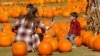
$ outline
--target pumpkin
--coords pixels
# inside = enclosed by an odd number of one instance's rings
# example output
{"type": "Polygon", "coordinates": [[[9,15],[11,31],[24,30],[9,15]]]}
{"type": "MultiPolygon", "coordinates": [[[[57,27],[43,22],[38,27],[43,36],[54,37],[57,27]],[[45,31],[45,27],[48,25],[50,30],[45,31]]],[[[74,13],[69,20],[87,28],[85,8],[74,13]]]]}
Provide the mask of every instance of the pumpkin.
{"type": "Polygon", "coordinates": [[[60,40],[58,46],[60,52],[68,52],[72,50],[72,45],[70,41],[66,39],[67,40],[64,39],[62,40],[60,40]]]}
{"type": "Polygon", "coordinates": [[[57,0],[58,3],[60,3],[64,0],[57,0]]]}
{"type": "Polygon", "coordinates": [[[12,32],[6,32],[8,36],[10,36],[12,39],[12,44],[14,41],[16,33],[12,32]]]}
{"type": "Polygon", "coordinates": [[[71,12],[70,11],[66,11],[65,12],[64,11],[62,15],[64,16],[62,17],[69,17],[71,12]]]}
{"type": "Polygon", "coordinates": [[[61,32],[57,33],[57,39],[58,41],[64,39],[65,39],[66,35],[66,32],[64,31],[59,31],[61,32]]]}
{"type": "Polygon", "coordinates": [[[0,22],[3,23],[7,23],[8,22],[8,18],[9,16],[8,12],[3,10],[0,15],[0,22]]]}
{"type": "Polygon", "coordinates": [[[47,34],[45,35],[44,36],[43,41],[44,41],[48,42],[52,40],[53,38],[51,35],[47,34]]]}
{"type": "Polygon", "coordinates": [[[40,43],[38,47],[38,51],[40,55],[51,55],[53,50],[52,45],[48,42],[43,41],[43,42],[40,43]]]}
{"type": "Polygon", "coordinates": [[[83,28],[87,26],[87,21],[85,17],[79,17],[78,20],[80,24],[81,28],[83,28]]]}
{"type": "Polygon", "coordinates": [[[51,21],[47,20],[43,20],[42,23],[46,26],[50,26],[51,25],[51,21]]]}
{"type": "Polygon", "coordinates": [[[10,9],[11,18],[12,17],[16,18],[20,15],[21,11],[21,7],[17,5],[16,5],[11,8],[13,9],[10,9]],[[17,9],[16,10],[16,8],[17,8],[17,9]]]}
{"type": "Polygon", "coordinates": [[[52,44],[53,50],[53,51],[57,51],[58,47],[58,43],[57,40],[53,40],[55,39],[51,40],[50,41],[51,46],[52,44]]]}
{"type": "Polygon", "coordinates": [[[42,29],[38,27],[36,30],[37,33],[42,33],[42,29]]]}
{"type": "Polygon", "coordinates": [[[55,0],[50,0],[51,3],[52,1],[52,3],[57,1],[55,0]]]}
{"type": "Polygon", "coordinates": [[[100,51],[100,38],[96,38],[93,42],[93,49],[97,51],[100,51]]]}
{"type": "Polygon", "coordinates": [[[75,43],[77,47],[81,46],[82,44],[82,38],[78,36],[76,36],[74,40],[75,43]]]}
{"type": "Polygon", "coordinates": [[[90,43],[88,43],[91,38],[92,34],[91,36],[88,36],[85,41],[87,41],[85,43],[87,47],[89,44],[90,43]]]}
{"type": "Polygon", "coordinates": [[[13,55],[18,56],[25,56],[27,53],[28,52],[26,44],[23,42],[15,42],[12,46],[12,51],[13,55]]]}
{"type": "Polygon", "coordinates": [[[52,18],[53,16],[53,11],[49,8],[47,12],[46,18],[47,17],[48,18],[52,18]]]}
{"type": "Polygon", "coordinates": [[[94,34],[90,31],[86,31],[82,37],[82,43],[85,44],[87,43],[85,43],[87,38],[92,35],[94,34]]]}
{"type": "Polygon", "coordinates": [[[27,9],[25,7],[21,7],[21,13],[22,15],[26,15],[27,13],[27,9]]]}
{"type": "Polygon", "coordinates": [[[91,36],[91,37],[88,41],[88,47],[93,49],[93,44],[94,40],[98,37],[96,36],[91,36]]]}
{"type": "Polygon", "coordinates": [[[0,32],[0,46],[7,47],[5,46],[10,46],[12,43],[12,38],[9,34],[8,36],[8,33],[4,32],[0,32]]]}
{"type": "Polygon", "coordinates": [[[12,25],[9,23],[4,23],[2,27],[2,31],[5,32],[11,32],[12,30],[12,25]]]}

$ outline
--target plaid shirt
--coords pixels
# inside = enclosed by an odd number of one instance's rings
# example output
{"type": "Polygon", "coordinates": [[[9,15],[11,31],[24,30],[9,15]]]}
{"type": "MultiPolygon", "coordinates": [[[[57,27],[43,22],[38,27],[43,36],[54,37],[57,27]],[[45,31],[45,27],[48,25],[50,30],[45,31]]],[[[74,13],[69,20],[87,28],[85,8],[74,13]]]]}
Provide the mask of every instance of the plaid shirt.
{"type": "Polygon", "coordinates": [[[44,24],[42,24],[36,17],[34,24],[33,22],[29,25],[25,24],[28,22],[24,19],[26,18],[21,18],[23,19],[18,19],[14,25],[13,24],[13,29],[16,29],[17,31],[15,39],[15,41],[23,41],[27,44],[28,50],[36,50],[36,49],[40,42],[39,36],[36,34],[36,29],[37,27],[41,27],[43,29],[47,29],[49,27],[45,27],[44,24]]]}
{"type": "Polygon", "coordinates": [[[77,36],[80,36],[80,29],[81,31],[80,23],[76,20],[74,21],[73,19],[71,22],[69,33],[68,32],[69,35],[74,34],[77,36]]]}

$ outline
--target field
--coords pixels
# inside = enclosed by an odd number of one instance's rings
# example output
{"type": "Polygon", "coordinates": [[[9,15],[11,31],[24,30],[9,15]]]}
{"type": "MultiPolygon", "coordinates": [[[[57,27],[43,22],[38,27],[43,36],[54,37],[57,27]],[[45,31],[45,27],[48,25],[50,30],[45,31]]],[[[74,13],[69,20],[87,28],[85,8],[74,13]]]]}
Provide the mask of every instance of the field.
{"type": "MultiPolygon", "coordinates": [[[[59,53],[61,52],[53,52],[52,56],[100,56],[100,52],[94,51],[93,50],[88,48],[89,47],[83,46],[79,47],[78,47],[74,49],[73,48],[71,52],[59,53]]],[[[11,46],[7,47],[0,47],[0,56],[14,56],[12,55],[11,46]]],[[[55,17],[54,21],[57,22],[55,21],[66,20],[67,22],[71,22],[70,21],[68,18],[64,18],[60,16],[59,17],[55,17]]],[[[31,52],[32,53],[28,53],[27,56],[38,56],[38,53],[36,51],[35,53],[31,52]]],[[[10,17],[9,22],[13,23],[17,20],[14,19],[11,19],[10,17]]],[[[41,22],[42,20],[46,20],[48,19],[41,18],[41,22]]],[[[3,24],[0,24],[0,28],[2,25],[3,24]]],[[[49,18],[49,20],[50,20],[50,19],[49,18]]]]}

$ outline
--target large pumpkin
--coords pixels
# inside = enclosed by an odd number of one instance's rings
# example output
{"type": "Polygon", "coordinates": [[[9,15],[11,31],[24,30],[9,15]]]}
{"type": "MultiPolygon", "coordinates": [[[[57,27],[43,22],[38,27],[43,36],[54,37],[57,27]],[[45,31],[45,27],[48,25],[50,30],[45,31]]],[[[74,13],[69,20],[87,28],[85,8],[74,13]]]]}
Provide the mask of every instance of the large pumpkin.
{"type": "Polygon", "coordinates": [[[26,44],[23,42],[17,42],[13,44],[12,47],[12,51],[13,55],[18,56],[25,56],[27,53],[28,52],[26,44]]]}
{"type": "Polygon", "coordinates": [[[58,47],[60,52],[68,52],[72,50],[72,45],[70,41],[68,40],[62,39],[64,40],[60,40],[59,43],[58,47]]]}
{"type": "Polygon", "coordinates": [[[82,43],[85,44],[86,44],[86,40],[88,37],[93,35],[94,34],[90,31],[87,31],[83,33],[85,34],[81,36],[82,38],[82,43]]]}
{"type": "Polygon", "coordinates": [[[40,43],[38,47],[38,51],[40,55],[51,55],[52,53],[52,49],[53,51],[52,45],[48,42],[43,41],[43,42],[40,43]]]}
{"type": "Polygon", "coordinates": [[[100,51],[100,38],[98,38],[94,40],[93,45],[93,49],[97,51],[100,51]]]}
{"type": "Polygon", "coordinates": [[[74,41],[77,47],[81,46],[82,44],[82,38],[78,36],[76,37],[75,37],[74,41]]]}
{"type": "Polygon", "coordinates": [[[52,44],[53,50],[53,51],[57,51],[58,47],[58,43],[57,40],[53,40],[55,39],[51,40],[50,41],[51,46],[52,44]]]}
{"type": "Polygon", "coordinates": [[[43,41],[47,41],[48,42],[52,40],[54,38],[50,35],[46,34],[47,35],[44,35],[43,41]]]}
{"type": "Polygon", "coordinates": [[[7,34],[9,33],[4,32],[0,32],[0,46],[7,47],[5,46],[10,46],[12,43],[12,37],[7,34]]]}
{"type": "Polygon", "coordinates": [[[91,36],[91,37],[88,41],[88,46],[89,48],[93,48],[93,44],[94,40],[98,37],[96,36],[91,36]]]}

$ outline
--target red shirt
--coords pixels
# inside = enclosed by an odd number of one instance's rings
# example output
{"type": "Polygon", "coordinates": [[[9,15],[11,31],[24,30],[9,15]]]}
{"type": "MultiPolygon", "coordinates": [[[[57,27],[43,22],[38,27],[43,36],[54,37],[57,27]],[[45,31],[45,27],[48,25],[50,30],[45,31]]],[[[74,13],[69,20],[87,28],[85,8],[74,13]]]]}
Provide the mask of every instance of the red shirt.
{"type": "Polygon", "coordinates": [[[73,19],[71,22],[69,33],[68,32],[69,35],[74,34],[77,36],[80,36],[81,26],[80,28],[80,23],[76,20],[74,21],[73,19]]]}

